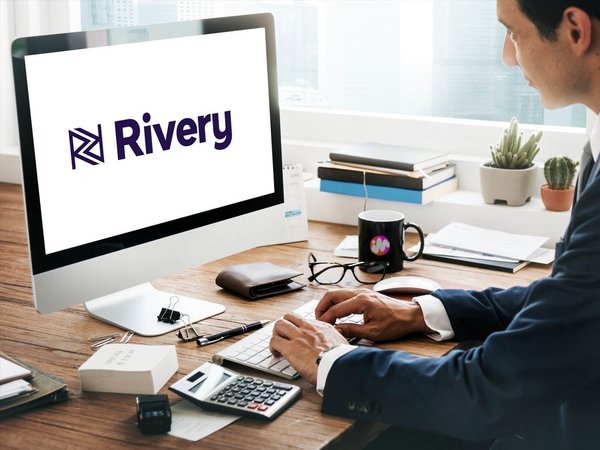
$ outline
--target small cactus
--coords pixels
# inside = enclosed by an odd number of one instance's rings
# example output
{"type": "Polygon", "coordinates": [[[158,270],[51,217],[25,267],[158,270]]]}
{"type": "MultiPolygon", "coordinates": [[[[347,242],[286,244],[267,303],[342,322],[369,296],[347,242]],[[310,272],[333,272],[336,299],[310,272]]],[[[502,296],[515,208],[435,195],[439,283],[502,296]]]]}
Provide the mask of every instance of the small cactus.
{"type": "Polygon", "coordinates": [[[566,190],[571,186],[579,163],[567,157],[560,156],[556,156],[546,160],[544,167],[544,175],[549,188],[555,190],[566,190]]]}
{"type": "Polygon", "coordinates": [[[512,118],[509,128],[505,130],[501,140],[496,146],[490,145],[492,160],[492,167],[504,169],[524,169],[529,167],[533,164],[533,160],[540,150],[538,144],[543,134],[541,131],[536,134],[532,134],[524,145],[520,146],[523,137],[522,133],[518,134],[518,123],[516,118],[512,118]]]}

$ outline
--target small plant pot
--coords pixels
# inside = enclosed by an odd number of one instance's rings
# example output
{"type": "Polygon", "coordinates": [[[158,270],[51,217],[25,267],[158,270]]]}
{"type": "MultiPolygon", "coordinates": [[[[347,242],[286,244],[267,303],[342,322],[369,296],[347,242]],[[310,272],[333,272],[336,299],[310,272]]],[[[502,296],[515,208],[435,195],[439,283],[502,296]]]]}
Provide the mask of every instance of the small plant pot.
{"type": "Polygon", "coordinates": [[[574,187],[572,186],[564,190],[558,190],[550,189],[547,184],[541,185],[540,192],[542,201],[546,209],[550,211],[566,211],[570,209],[574,198],[574,187]]]}
{"type": "Polygon", "coordinates": [[[493,204],[499,201],[503,201],[510,206],[522,206],[530,199],[534,191],[537,172],[537,168],[535,164],[528,168],[522,169],[503,169],[491,167],[489,162],[483,163],[479,166],[480,172],[481,192],[485,203],[493,204]]]}

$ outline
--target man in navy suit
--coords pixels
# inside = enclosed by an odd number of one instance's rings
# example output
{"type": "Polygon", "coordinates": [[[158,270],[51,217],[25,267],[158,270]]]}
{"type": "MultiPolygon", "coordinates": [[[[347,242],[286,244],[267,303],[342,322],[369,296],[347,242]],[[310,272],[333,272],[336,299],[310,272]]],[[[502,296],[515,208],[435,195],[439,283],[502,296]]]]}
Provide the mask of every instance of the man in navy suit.
{"type": "MultiPolygon", "coordinates": [[[[402,429],[450,437],[441,446],[473,444],[476,448],[513,449],[600,449],[600,175],[600,164],[595,164],[600,148],[600,119],[585,150],[578,182],[578,194],[564,239],[558,246],[552,274],[525,287],[472,291],[443,289],[404,303],[367,290],[339,290],[327,292],[316,308],[317,321],[306,321],[290,313],[276,323],[270,349],[286,357],[297,370],[323,394],[322,412],[355,418],[382,421],[402,429]],[[425,333],[436,339],[479,340],[482,345],[465,351],[457,350],[439,358],[418,358],[404,352],[370,348],[358,348],[347,344],[346,337],[357,336],[377,341],[395,339],[412,332],[425,333]],[[364,325],[329,325],[351,313],[364,313],[364,325]]],[[[600,114],[600,0],[497,0],[497,17],[507,29],[502,60],[509,66],[519,65],[530,85],[539,91],[543,105],[552,109],[580,102],[600,114]]]]}

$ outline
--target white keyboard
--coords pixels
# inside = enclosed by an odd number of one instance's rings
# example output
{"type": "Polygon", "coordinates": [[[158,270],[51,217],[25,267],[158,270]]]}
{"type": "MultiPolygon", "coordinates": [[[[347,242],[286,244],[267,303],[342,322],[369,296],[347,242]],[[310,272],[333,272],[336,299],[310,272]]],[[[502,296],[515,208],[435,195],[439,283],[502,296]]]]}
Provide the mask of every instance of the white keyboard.
{"type": "MultiPolygon", "coordinates": [[[[278,376],[289,379],[297,378],[298,374],[288,361],[282,357],[276,357],[271,354],[269,350],[269,343],[272,335],[272,331],[274,324],[274,320],[264,327],[247,336],[235,343],[213,355],[213,362],[221,365],[226,361],[232,362],[259,370],[278,376]]],[[[306,318],[314,318],[314,310],[319,301],[315,300],[306,303],[292,312],[306,318]]],[[[353,314],[337,321],[340,323],[347,322],[358,323],[362,323],[363,319],[362,314],[353,314]]]]}

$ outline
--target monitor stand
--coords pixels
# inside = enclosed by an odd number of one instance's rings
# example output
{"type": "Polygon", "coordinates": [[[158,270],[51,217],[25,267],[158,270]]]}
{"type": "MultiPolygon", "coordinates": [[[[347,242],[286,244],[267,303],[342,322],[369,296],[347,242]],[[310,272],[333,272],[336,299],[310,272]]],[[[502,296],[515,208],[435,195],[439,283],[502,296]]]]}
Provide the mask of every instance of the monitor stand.
{"type": "Polygon", "coordinates": [[[193,323],[221,313],[225,311],[225,307],[222,305],[158,290],[149,283],[144,283],[137,286],[85,302],[85,307],[91,316],[143,336],[158,336],[181,328],[189,323],[193,323]],[[181,313],[182,318],[172,324],[157,320],[162,308],[173,309],[181,313]]]}

